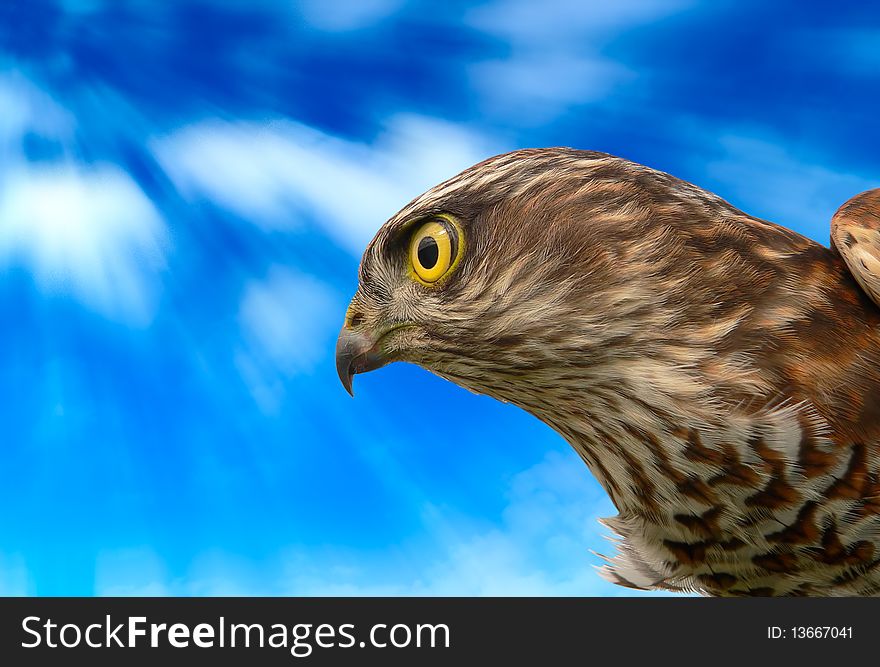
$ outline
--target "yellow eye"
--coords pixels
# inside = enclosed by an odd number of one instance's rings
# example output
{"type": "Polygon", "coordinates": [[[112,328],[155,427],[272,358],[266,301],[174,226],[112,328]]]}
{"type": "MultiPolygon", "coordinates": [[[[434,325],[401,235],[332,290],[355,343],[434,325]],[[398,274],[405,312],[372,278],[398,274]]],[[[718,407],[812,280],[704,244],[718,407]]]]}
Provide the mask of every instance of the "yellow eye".
{"type": "Polygon", "coordinates": [[[458,261],[461,249],[459,243],[457,226],[444,219],[433,220],[422,225],[415,231],[410,241],[409,257],[413,275],[420,282],[427,285],[436,283],[454,268],[458,261]]]}

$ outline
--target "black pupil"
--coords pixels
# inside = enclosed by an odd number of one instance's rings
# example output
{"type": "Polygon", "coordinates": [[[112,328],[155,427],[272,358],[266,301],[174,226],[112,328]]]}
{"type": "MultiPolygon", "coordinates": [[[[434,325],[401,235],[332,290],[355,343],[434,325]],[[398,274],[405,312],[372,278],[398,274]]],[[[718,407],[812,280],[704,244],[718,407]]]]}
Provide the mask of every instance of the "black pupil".
{"type": "Polygon", "coordinates": [[[417,254],[419,261],[423,268],[430,270],[436,265],[439,257],[439,248],[437,243],[433,237],[428,236],[421,239],[419,243],[417,254]]]}

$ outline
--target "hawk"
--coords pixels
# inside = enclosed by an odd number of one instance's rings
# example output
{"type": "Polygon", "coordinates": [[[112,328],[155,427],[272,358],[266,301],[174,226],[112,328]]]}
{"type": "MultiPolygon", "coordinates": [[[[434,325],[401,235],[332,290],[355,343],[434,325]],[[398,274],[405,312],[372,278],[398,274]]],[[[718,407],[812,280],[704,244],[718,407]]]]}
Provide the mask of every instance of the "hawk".
{"type": "Polygon", "coordinates": [[[617,556],[607,558],[601,573],[615,583],[639,589],[661,589],[723,596],[808,595],[877,595],[880,583],[880,189],[864,193],[847,202],[833,217],[830,249],[781,226],[745,214],[717,196],[660,171],[602,153],[550,147],[516,151],[483,161],[419,196],[383,225],[364,253],[356,289],[335,352],[340,379],[350,393],[353,376],[394,361],[412,362],[469,390],[515,404],[549,425],[568,441],[612,499],[620,514],[604,522],[619,536],[617,556]]]}

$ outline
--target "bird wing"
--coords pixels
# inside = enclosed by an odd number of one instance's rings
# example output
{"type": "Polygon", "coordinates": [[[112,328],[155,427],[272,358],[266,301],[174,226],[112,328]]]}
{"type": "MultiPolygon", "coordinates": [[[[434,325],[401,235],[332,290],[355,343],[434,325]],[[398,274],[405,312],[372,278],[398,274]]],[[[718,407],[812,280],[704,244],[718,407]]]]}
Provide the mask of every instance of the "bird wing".
{"type": "Polygon", "coordinates": [[[833,216],[831,227],[831,244],[842,256],[851,273],[862,288],[874,302],[880,305],[880,189],[873,189],[860,194],[847,201],[833,216]]]}

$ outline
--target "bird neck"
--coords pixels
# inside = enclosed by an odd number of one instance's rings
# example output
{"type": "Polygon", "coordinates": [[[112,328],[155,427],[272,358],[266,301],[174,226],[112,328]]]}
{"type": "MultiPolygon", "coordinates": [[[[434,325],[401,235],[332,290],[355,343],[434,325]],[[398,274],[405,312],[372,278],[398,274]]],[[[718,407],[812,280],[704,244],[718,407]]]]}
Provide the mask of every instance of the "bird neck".
{"type": "MultiPolygon", "coordinates": [[[[596,368],[573,381],[517,394],[516,402],[562,435],[585,462],[621,512],[641,515],[657,521],[668,521],[676,512],[701,513],[717,498],[709,483],[724,457],[752,456],[747,443],[748,428],[742,428],[747,418],[720,403],[711,388],[702,384],[684,368],[665,364],[645,357],[616,361],[611,368],[596,368]]],[[[768,417],[772,423],[780,418],[778,414],[768,417]]]]}

